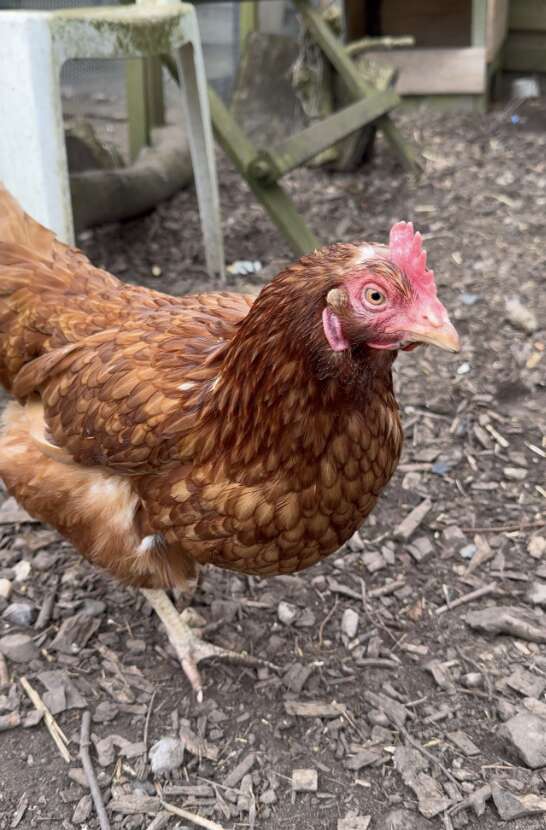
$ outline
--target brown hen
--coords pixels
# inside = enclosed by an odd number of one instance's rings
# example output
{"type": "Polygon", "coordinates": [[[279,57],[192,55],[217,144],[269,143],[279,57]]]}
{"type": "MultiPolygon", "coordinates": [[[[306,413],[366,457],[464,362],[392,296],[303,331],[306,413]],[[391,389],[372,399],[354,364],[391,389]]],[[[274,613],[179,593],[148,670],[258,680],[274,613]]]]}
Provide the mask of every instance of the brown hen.
{"type": "Polygon", "coordinates": [[[332,245],[303,258],[283,271],[255,298],[226,292],[174,298],[146,288],[127,285],[92,265],[82,253],[58,242],[51,233],[26,216],[7,191],[0,189],[0,380],[17,400],[6,409],[0,447],[0,474],[10,492],[33,515],[57,528],[86,558],[128,584],[141,588],[164,622],[193,688],[200,691],[198,660],[223,652],[192,634],[161,589],[185,585],[204,563],[259,576],[292,573],[314,564],[343,545],[368,515],[396,467],[403,441],[390,372],[397,350],[427,341],[448,349],[457,350],[458,338],[436,293],[419,236],[408,223],[393,226],[388,247],[363,243],[332,245]]]}

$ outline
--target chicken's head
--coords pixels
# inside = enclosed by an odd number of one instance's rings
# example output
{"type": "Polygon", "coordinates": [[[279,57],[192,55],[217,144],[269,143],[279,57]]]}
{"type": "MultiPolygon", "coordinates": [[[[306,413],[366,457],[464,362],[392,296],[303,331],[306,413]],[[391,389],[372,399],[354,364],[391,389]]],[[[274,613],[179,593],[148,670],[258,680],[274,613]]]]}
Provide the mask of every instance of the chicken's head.
{"type": "Polygon", "coordinates": [[[391,228],[388,246],[364,243],[355,247],[355,257],[340,278],[339,283],[328,292],[322,318],[324,333],[332,350],[343,351],[354,345],[364,344],[373,349],[410,350],[420,343],[428,343],[450,351],[459,351],[459,337],[448,316],[446,309],[437,297],[434,273],[427,268],[425,252],[422,247],[422,236],[415,232],[411,223],[401,222],[391,228]]]}

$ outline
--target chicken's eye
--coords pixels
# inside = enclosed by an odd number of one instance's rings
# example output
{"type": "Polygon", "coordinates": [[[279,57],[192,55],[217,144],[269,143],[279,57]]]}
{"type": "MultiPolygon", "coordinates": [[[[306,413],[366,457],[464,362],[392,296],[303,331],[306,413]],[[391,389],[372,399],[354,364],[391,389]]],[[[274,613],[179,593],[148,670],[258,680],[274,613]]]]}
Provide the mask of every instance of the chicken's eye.
{"type": "Polygon", "coordinates": [[[378,288],[369,288],[365,289],[364,296],[365,300],[370,304],[375,306],[379,306],[383,305],[386,301],[386,297],[378,288]]]}

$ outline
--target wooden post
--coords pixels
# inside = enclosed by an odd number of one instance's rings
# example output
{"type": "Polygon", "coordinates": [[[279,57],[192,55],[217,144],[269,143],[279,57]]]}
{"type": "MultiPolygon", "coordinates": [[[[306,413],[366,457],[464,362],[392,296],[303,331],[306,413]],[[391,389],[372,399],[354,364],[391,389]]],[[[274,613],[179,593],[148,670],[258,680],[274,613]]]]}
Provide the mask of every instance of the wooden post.
{"type": "Polygon", "coordinates": [[[126,61],[126,84],[129,142],[129,147],[131,160],[135,159],[142,148],[150,144],[151,131],[154,126],[163,126],[165,122],[162,77],[162,67],[160,58],[138,58],[126,61]]]}
{"type": "MultiPolygon", "coordinates": [[[[471,35],[471,45],[475,47],[482,47],[486,51],[487,25],[487,10],[488,0],[472,0],[471,35]]],[[[485,83],[486,87],[483,95],[477,96],[476,102],[478,111],[485,112],[487,108],[488,98],[488,90],[487,67],[484,67],[485,75],[485,83]]]]}
{"type": "Polygon", "coordinates": [[[244,50],[247,36],[251,33],[259,29],[259,16],[258,3],[253,0],[243,0],[240,5],[239,20],[239,33],[240,53],[242,54],[244,50]]]}
{"type": "MultiPolygon", "coordinates": [[[[319,12],[311,6],[308,0],[295,0],[295,5],[316,42],[337,71],[346,86],[349,93],[354,100],[371,95],[376,90],[362,78],[358,70],[342,45],[325,22],[319,12]]],[[[410,143],[405,141],[400,132],[389,116],[385,114],[375,122],[377,127],[383,131],[385,137],[399,157],[403,165],[409,172],[418,173],[420,168],[416,153],[410,143]]]]}

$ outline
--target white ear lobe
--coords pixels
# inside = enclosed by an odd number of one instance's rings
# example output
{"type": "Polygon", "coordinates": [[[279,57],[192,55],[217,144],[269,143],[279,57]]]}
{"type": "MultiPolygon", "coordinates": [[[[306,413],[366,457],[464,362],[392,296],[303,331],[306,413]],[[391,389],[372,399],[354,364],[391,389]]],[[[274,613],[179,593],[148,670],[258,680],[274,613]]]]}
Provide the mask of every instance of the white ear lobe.
{"type": "Polygon", "coordinates": [[[326,297],[326,301],[328,305],[338,309],[345,305],[347,302],[347,294],[343,289],[339,288],[332,288],[328,293],[326,297]]]}
{"type": "Polygon", "coordinates": [[[322,319],[324,332],[329,344],[333,351],[338,352],[343,351],[349,348],[349,343],[345,337],[342,330],[341,323],[338,317],[332,309],[328,307],[323,310],[322,319]]]}

